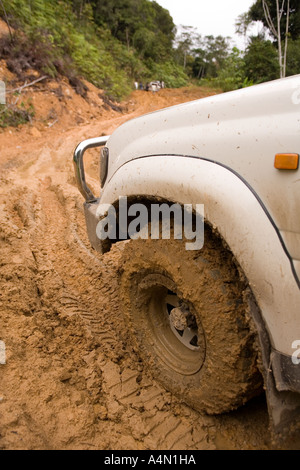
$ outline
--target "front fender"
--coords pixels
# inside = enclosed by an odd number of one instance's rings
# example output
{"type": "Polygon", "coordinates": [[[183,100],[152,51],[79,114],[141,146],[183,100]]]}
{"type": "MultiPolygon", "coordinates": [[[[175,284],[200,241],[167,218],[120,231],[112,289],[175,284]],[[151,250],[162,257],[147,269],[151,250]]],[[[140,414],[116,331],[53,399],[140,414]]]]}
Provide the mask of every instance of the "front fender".
{"type": "Polygon", "coordinates": [[[212,226],[216,228],[228,245],[243,271],[253,292],[262,314],[273,348],[291,357],[294,352],[292,346],[294,341],[300,339],[300,325],[298,320],[300,293],[290,259],[280,236],[260,200],[244,181],[228,169],[214,162],[198,158],[166,155],[139,158],[125,164],[114,174],[106,185],[100,200],[101,205],[115,203],[120,196],[131,196],[156,197],[182,204],[204,204],[205,218],[212,226]]]}

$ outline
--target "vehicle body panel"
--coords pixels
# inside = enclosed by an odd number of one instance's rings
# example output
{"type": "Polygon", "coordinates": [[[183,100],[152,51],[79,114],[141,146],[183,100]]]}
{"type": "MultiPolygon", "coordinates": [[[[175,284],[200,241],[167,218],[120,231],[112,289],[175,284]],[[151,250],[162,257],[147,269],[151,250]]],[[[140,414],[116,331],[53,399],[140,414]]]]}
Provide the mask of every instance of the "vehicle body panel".
{"type": "MultiPolygon", "coordinates": [[[[110,161],[108,181],[117,169],[130,160],[146,155],[186,155],[204,158],[218,162],[230,168],[243,177],[264,202],[279,230],[300,233],[300,217],[294,217],[300,207],[300,179],[298,171],[283,172],[274,168],[274,159],[276,154],[282,152],[300,152],[300,75],[272,82],[167,108],[132,120],[119,127],[109,139],[110,161]]],[[[171,171],[177,171],[174,164],[171,171]]]]}

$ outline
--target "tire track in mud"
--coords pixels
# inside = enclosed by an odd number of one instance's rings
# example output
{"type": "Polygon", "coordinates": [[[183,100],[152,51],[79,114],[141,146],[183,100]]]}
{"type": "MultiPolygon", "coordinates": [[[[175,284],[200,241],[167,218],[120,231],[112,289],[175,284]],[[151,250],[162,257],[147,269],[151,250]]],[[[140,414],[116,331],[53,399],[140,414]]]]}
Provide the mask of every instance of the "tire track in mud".
{"type": "MultiPolygon", "coordinates": [[[[119,259],[122,252],[122,244],[116,245],[108,255],[100,256],[93,253],[89,247],[85,234],[84,240],[74,220],[76,205],[70,196],[63,194],[63,190],[59,187],[59,198],[65,221],[68,216],[67,233],[72,235],[67,238],[66,233],[64,239],[68,241],[68,248],[66,252],[72,259],[72,272],[79,272],[79,279],[71,278],[72,289],[79,280],[78,288],[82,293],[80,301],[89,308],[78,305],[78,299],[73,295],[71,300],[70,294],[63,298],[63,304],[77,310],[87,321],[106,355],[100,366],[103,377],[103,385],[108,419],[118,422],[122,421],[134,438],[147,448],[164,449],[173,449],[214,448],[213,444],[207,444],[207,432],[203,432],[201,426],[194,426],[178,417],[169,409],[171,399],[169,394],[152,381],[143,377],[143,373],[130,368],[139,366],[137,358],[133,357],[127,344],[127,328],[122,316],[118,296],[118,275],[119,259]],[[86,254],[87,250],[90,255],[88,260],[86,254]],[[193,434],[197,436],[196,441],[193,434]],[[74,260],[74,251],[76,255],[74,260]]],[[[59,228],[60,236],[54,235],[56,254],[58,249],[57,242],[62,235],[59,228]]],[[[56,196],[58,187],[50,187],[56,196]]],[[[54,212],[49,209],[43,212],[51,213],[51,219],[54,212]]],[[[49,204],[49,195],[43,203],[49,204]]],[[[58,205],[54,201],[54,206],[57,210],[58,205]]],[[[67,272],[64,277],[66,283],[67,272]]]]}
{"type": "Polygon", "coordinates": [[[103,368],[103,386],[108,397],[107,408],[108,417],[113,420],[118,420],[122,416],[130,426],[132,435],[138,440],[142,440],[146,448],[161,450],[215,449],[213,442],[207,443],[207,433],[202,426],[196,423],[196,418],[194,423],[174,412],[175,408],[175,401],[172,406],[172,396],[156,384],[136,371],[126,368],[121,372],[117,365],[107,362],[103,368]]]}
{"type": "MultiPolygon", "coordinates": [[[[101,403],[100,415],[118,427],[123,426],[124,435],[129,434],[139,448],[171,449],[214,448],[213,444],[207,445],[207,433],[202,427],[180,417],[171,409],[179,406],[169,393],[160,388],[143,373],[142,368],[127,342],[126,326],[123,321],[118,300],[118,278],[117,273],[120,251],[117,246],[111,254],[100,257],[92,253],[88,247],[88,241],[81,237],[80,231],[72,217],[77,209],[76,200],[68,194],[64,197],[60,188],[51,184],[35,195],[22,187],[13,193],[19,197],[15,203],[9,196],[14,217],[20,218],[23,239],[18,250],[24,252],[24,240],[31,256],[36,276],[30,275],[20,280],[21,284],[30,281],[35,286],[30,295],[37,298],[38,308],[36,304],[32,306],[30,316],[42,310],[48,315],[54,311],[61,318],[84,318],[87,328],[96,333],[95,343],[97,355],[91,353],[93,368],[97,363],[99,370],[98,378],[99,392],[95,391],[94,383],[97,382],[97,373],[90,391],[95,395],[95,405],[101,403]],[[90,258],[86,257],[86,250],[90,251],[90,258]]],[[[72,372],[67,368],[60,374],[60,381],[67,384],[72,378],[72,372]]],[[[23,260],[26,269],[30,269],[27,262],[23,260]]],[[[22,285],[26,291],[28,286],[22,285]]],[[[196,414],[192,421],[196,421],[196,414]]],[[[27,417],[32,415],[27,412],[27,417]]]]}

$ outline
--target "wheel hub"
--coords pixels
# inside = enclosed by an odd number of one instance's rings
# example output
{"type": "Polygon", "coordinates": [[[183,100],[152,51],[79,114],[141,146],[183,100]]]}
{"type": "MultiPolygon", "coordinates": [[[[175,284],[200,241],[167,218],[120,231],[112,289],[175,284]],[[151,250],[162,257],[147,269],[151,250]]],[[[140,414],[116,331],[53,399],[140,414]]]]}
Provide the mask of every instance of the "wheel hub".
{"type": "Polygon", "coordinates": [[[140,324],[153,338],[153,347],[155,352],[168,367],[176,372],[187,376],[196,374],[201,368],[204,362],[206,351],[205,335],[201,323],[192,312],[192,307],[183,299],[178,295],[176,287],[172,280],[161,274],[152,273],[145,277],[139,285],[146,311],[145,319],[147,324],[140,324]]]}
{"type": "Polygon", "coordinates": [[[171,326],[175,328],[180,331],[184,331],[185,328],[187,328],[187,319],[188,311],[184,310],[181,308],[173,308],[170,314],[170,320],[171,326]]]}
{"type": "Polygon", "coordinates": [[[198,341],[198,330],[196,321],[195,316],[191,314],[189,310],[183,306],[179,307],[176,307],[171,310],[169,314],[170,327],[173,333],[180,342],[185,346],[191,350],[195,351],[199,350],[198,341]]]}

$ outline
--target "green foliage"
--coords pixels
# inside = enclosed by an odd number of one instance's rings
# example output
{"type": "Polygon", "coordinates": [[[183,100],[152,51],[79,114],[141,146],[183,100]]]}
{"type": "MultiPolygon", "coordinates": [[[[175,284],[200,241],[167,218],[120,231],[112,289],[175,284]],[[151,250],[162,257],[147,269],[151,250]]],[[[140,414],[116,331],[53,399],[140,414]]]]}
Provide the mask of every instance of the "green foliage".
{"type": "Polygon", "coordinates": [[[94,0],[93,4],[94,18],[96,24],[100,26],[105,26],[110,29],[112,35],[129,48],[133,46],[141,57],[150,58],[160,61],[166,58],[172,51],[172,42],[174,38],[175,25],[168,11],[163,8],[155,1],[143,0],[94,0]]]}
{"type": "Polygon", "coordinates": [[[204,42],[204,58],[205,74],[212,77],[216,77],[220,71],[225,65],[229,52],[229,45],[227,39],[221,36],[213,37],[215,36],[206,36],[204,42]]]}
{"type": "Polygon", "coordinates": [[[62,74],[68,77],[72,84],[79,74],[106,91],[111,98],[120,99],[130,92],[134,78],[143,79],[151,73],[144,60],[156,61],[159,65],[171,51],[174,25],[169,13],[156,3],[148,0],[89,1],[81,0],[3,0],[10,24],[17,29],[13,42],[2,47],[2,55],[7,59],[10,69],[20,76],[27,68],[32,67],[52,77],[62,74]]]}
{"type": "Polygon", "coordinates": [[[273,80],[279,77],[279,68],[277,52],[272,42],[263,39],[259,37],[253,37],[246,50],[244,59],[245,63],[245,72],[247,77],[257,83],[273,80]]]}
{"type": "Polygon", "coordinates": [[[150,70],[150,74],[148,76],[147,81],[151,81],[154,76],[157,80],[164,81],[166,87],[173,88],[178,88],[187,85],[189,81],[188,77],[180,66],[173,61],[162,63],[158,63],[152,62],[147,64],[150,70]]]}
{"type": "MultiPolygon", "coordinates": [[[[229,45],[229,38],[209,36],[202,37],[194,27],[182,27],[175,41],[175,27],[170,13],[155,1],[147,0],[1,0],[0,4],[0,15],[4,17],[4,13],[1,8],[3,2],[10,25],[15,29],[14,36],[0,39],[0,55],[6,59],[8,67],[21,78],[25,71],[32,68],[53,78],[60,74],[66,76],[77,92],[85,96],[87,89],[79,77],[85,78],[106,92],[110,98],[119,100],[129,93],[135,80],[143,82],[162,79],[168,87],[178,87],[187,85],[190,80],[206,79],[210,83],[226,91],[277,78],[279,74],[278,63],[277,44],[260,37],[251,39],[244,55],[234,48],[231,52],[229,45]]],[[[287,75],[300,72],[300,0],[290,0],[290,32],[287,62],[287,75]]],[[[240,16],[237,26],[242,33],[252,21],[259,20],[265,22],[260,0],[256,0],[246,14],[240,16]]],[[[276,17],[276,0],[268,0],[272,20],[276,17]]],[[[284,25],[284,14],[282,20],[284,25]]]]}
{"type": "MultiPolygon", "coordinates": [[[[296,40],[300,35],[300,4],[299,0],[290,0],[290,18],[289,35],[291,39],[296,40]]],[[[256,0],[256,2],[250,7],[249,12],[249,19],[253,21],[261,21],[267,29],[268,28],[268,24],[265,16],[261,0],[256,0]]],[[[273,23],[277,28],[277,19],[276,0],[267,0],[267,4],[269,8],[270,14],[273,23]]],[[[286,15],[284,14],[281,19],[281,37],[284,38],[285,36],[286,19],[286,15]]],[[[279,2],[279,6],[281,9],[282,0],[279,2]]],[[[286,1],[285,3],[285,12],[286,10],[286,1]]],[[[269,34],[272,34],[271,30],[269,34]]]]}
{"type": "Polygon", "coordinates": [[[34,116],[35,112],[32,104],[30,103],[25,104],[23,101],[19,107],[12,105],[4,105],[0,104],[0,128],[4,128],[12,126],[12,127],[16,127],[20,125],[24,124],[30,121],[34,116]]]}
{"type": "Polygon", "coordinates": [[[294,41],[289,41],[287,53],[287,74],[288,76],[293,75],[300,74],[300,38],[294,41]]]}
{"type": "Polygon", "coordinates": [[[213,78],[212,84],[216,87],[221,89],[225,92],[242,88],[253,85],[253,81],[249,80],[246,74],[245,66],[245,62],[244,58],[241,53],[237,48],[233,48],[231,53],[224,61],[223,66],[214,80],[213,78]]]}
{"type": "Polygon", "coordinates": [[[185,69],[188,66],[190,69],[194,60],[194,56],[193,52],[201,40],[201,37],[195,28],[191,26],[180,26],[181,29],[176,38],[176,47],[174,56],[178,64],[182,64],[185,69]]]}
{"type": "Polygon", "coordinates": [[[196,78],[210,78],[217,77],[218,74],[223,67],[229,54],[229,46],[228,39],[221,36],[214,37],[213,35],[203,37],[195,31],[195,28],[189,27],[184,27],[177,38],[175,56],[178,63],[183,65],[189,76],[196,78]]]}
{"type": "MultiPolygon", "coordinates": [[[[4,4],[9,17],[14,26],[22,29],[26,36],[17,34],[9,52],[8,62],[14,57],[22,61],[22,57],[28,57],[27,63],[53,78],[59,73],[65,75],[72,81],[78,73],[99,87],[107,90],[111,96],[117,99],[128,93],[130,89],[129,78],[126,73],[114,59],[111,44],[113,39],[108,35],[99,35],[92,19],[92,9],[87,4],[82,10],[82,15],[79,21],[68,2],[56,0],[33,0],[29,2],[25,0],[4,0],[4,4]]],[[[123,56],[123,48],[117,52],[123,56]]]]}
{"type": "Polygon", "coordinates": [[[282,0],[256,0],[250,8],[248,12],[240,15],[236,23],[237,33],[245,35],[248,29],[253,23],[258,21],[262,23],[264,27],[258,35],[256,39],[252,38],[246,52],[246,68],[251,77],[258,82],[295,74],[299,73],[300,69],[299,45],[300,33],[300,4],[299,0],[289,0],[289,2],[282,0]],[[277,56],[278,66],[276,67],[274,63],[274,55],[277,48],[277,56]],[[266,41],[267,33],[272,40],[271,43],[266,41]],[[263,63],[266,59],[266,71],[263,70],[263,63]],[[255,54],[257,54],[257,63],[255,63],[255,54]]]}

